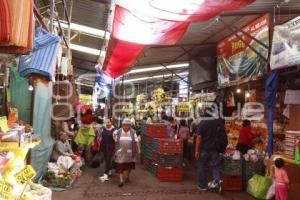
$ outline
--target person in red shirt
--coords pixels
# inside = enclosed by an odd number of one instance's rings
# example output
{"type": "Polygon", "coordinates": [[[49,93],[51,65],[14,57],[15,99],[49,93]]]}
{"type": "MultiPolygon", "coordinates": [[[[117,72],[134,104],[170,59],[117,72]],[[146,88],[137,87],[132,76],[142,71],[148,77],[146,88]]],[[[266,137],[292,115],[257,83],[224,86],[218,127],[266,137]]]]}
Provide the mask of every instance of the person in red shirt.
{"type": "Polygon", "coordinates": [[[236,148],[236,150],[240,151],[242,154],[246,154],[247,153],[250,148],[251,150],[251,145],[254,139],[255,139],[260,136],[253,133],[251,126],[251,122],[248,120],[244,120],[243,123],[242,127],[239,133],[239,137],[238,142],[236,148]]]}

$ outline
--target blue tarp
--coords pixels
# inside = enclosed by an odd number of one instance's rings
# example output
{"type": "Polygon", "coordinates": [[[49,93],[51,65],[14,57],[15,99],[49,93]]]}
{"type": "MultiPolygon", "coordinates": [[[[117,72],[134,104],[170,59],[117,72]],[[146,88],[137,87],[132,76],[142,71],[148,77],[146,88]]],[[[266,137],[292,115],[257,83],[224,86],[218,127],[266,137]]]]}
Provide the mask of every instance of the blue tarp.
{"type": "Polygon", "coordinates": [[[271,157],[273,153],[273,119],[276,102],[276,95],[278,86],[279,78],[279,73],[277,70],[273,70],[271,75],[270,75],[266,81],[265,88],[265,98],[268,108],[268,130],[269,134],[268,141],[268,156],[271,157]]]}
{"type": "Polygon", "coordinates": [[[48,163],[52,152],[54,141],[51,137],[51,116],[52,94],[52,84],[50,81],[48,87],[42,83],[38,83],[35,88],[34,106],[33,123],[33,129],[35,134],[39,135],[42,141],[40,145],[36,146],[32,151],[31,158],[31,164],[37,172],[37,176],[35,177],[35,181],[39,180],[39,179],[47,170],[48,163]]]}
{"type": "Polygon", "coordinates": [[[26,76],[30,74],[35,73],[43,75],[49,77],[54,77],[55,75],[56,64],[57,60],[57,56],[59,49],[61,39],[57,36],[50,33],[43,29],[39,28],[35,32],[35,38],[33,52],[28,55],[20,56],[19,73],[20,71],[21,76],[26,76]]]}

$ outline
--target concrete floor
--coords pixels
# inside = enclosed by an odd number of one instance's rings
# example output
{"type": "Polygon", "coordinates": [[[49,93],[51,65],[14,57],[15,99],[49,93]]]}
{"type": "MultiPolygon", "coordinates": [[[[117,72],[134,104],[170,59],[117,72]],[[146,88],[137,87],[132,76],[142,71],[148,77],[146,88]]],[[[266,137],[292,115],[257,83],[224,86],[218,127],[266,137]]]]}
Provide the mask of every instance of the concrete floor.
{"type": "Polygon", "coordinates": [[[71,188],[63,192],[55,192],[53,195],[53,200],[97,200],[101,199],[114,200],[130,200],[128,199],[141,200],[198,200],[202,199],[209,200],[252,200],[252,199],[246,192],[226,192],[222,196],[212,192],[201,192],[197,190],[195,178],[196,176],[194,168],[185,169],[184,181],[179,183],[174,183],[160,182],[148,172],[144,170],[142,166],[138,165],[136,170],[132,174],[130,183],[121,188],[117,187],[118,180],[115,174],[109,182],[102,183],[97,179],[103,170],[99,168],[95,169],[85,168],[83,171],[83,176],[76,181],[71,188]]]}

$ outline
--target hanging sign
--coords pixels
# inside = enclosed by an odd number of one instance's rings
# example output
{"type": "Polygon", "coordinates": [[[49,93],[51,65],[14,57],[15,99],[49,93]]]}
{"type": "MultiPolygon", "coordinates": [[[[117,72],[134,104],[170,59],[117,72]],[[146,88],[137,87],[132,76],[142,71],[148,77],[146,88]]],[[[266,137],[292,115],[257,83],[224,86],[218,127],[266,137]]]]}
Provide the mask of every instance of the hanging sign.
{"type": "Polygon", "coordinates": [[[31,180],[36,176],[36,172],[32,167],[31,165],[27,165],[24,169],[15,175],[16,181],[21,184],[24,184],[31,180]]]}
{"type": "Polygon", "coordinates": [[[13,185],[10,184],[4,181],[0,181],[0,198],[5,199],[5,200],[10,199],[12,193],[11,193],[13,189],[13,185]]]}
{"type": "Polygon", "coordinates": [[[291,66],[298,65],[300,64],[300,15],[284,24],[280,25],[274,27],[273,42],[272,47],[272,51],[270,59],[270,66],[272,70],[291,66]]]}
{"type": "Polygon", "coordinates": [[[190,106],[189,102],[181,102],[177,104],[176,107],[176,111],[181,112],[189,112],[190,110],[190,106]]]}
{"type": "Polygon", "coordinates": [[[217,64],[218,80],[219,86],[227,86],[235,84],[252,80],[258,78],[266,73],[267,64],[264,59],[255,53],[249,46],[249,45],[255,49],[261,55],[267,59],[268,57],[268,49],[263,46],[255,41],[246,34],[248,34],[255,38],[263,43],[268,46],[269,44],[269,19],[268,15],[259,18],[243,28],[243,32],[236,33],[245,41],[243,41],[235,35],[230,36],[219,43],[217,47],[217,64]],[[243,43],[246,42],[247,44],[243,43]]]}

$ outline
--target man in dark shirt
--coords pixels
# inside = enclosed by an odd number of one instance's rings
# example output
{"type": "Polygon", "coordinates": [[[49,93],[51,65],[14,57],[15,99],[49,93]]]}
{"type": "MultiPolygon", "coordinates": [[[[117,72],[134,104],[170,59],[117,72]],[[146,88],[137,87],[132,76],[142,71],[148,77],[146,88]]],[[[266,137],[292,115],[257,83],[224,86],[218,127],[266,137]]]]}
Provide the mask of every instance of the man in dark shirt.
{"type": "Polygon", "coordinates": [[[195,154],[196,159],[199,161],[198,167],[199,173],[199,181],[198,188],[203,191],[205,191],[209,188],[215,188],[219,186],[221,178],[220,177],[220,157],[219,153],[216,148],[216,141],[218,140],[217,133],[217,128],[221,126],[224,127],[224,123],[219,119],[211,117],[212,109],[206,109],[205,114],[206,118],[201,121],[198,126],[196,132],[197,136],[195,154]],[[208,184],[207,177],[207,168],[209,167],[212,169],[213,181],[208,184]]]}

